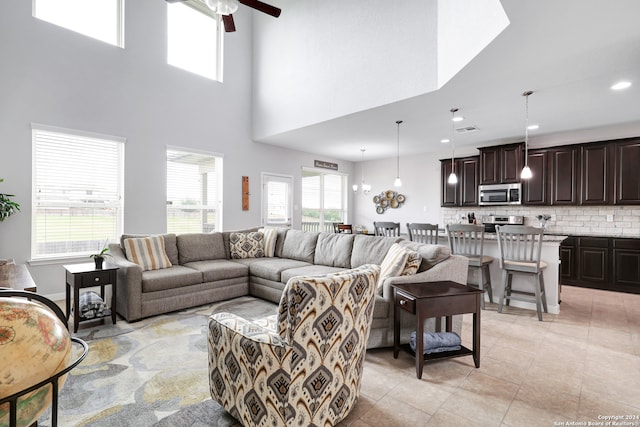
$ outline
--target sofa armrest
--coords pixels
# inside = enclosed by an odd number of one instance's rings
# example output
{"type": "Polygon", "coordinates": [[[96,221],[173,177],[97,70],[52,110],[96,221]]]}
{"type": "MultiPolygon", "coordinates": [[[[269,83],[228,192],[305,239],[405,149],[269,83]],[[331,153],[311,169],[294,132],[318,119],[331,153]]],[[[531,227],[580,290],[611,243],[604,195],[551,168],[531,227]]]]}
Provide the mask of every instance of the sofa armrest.
{"type": "Polygon", "coordinates": [[[389,300],[393,299],[393,291],[390,285],[405,283],[441,281],[450,280],[462,284],[467,284],[468,268],[468,259],[460,255],[451,255],[445,260],[437,264],[430,269],[413,275],[405,276],[398,276],[387,278],[383,283],[383,298],[389,300]]]}
{"type": "Polygon", "coordinates": [[[119,244],[109,244],[109,252],[112,257],[111,262],[119,267],[117,275],[116,312],[125,318],[129,322],[137,320],[142,317],[141,311],[142,287],[142,268],[137,264],[132,262],[127,259],[119,244]]]}

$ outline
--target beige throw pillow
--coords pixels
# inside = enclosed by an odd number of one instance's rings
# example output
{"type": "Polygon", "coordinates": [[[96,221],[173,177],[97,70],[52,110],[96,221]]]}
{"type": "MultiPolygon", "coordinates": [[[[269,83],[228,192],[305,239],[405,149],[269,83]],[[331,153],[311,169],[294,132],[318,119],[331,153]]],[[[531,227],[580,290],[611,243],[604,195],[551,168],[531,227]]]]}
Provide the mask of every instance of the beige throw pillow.
{"type": "Polygon", "coordinates": [[[265,227],[258,230],[260,232],[264,234],[264,257],[275,257],[275,250],[277,238],[278,233],[276,228],[265,227]]]}
{"type": "Polygon", "coordinates": [[[399,275],[404,276],[415,275],[421,265],[422,257],[420,253],[414,251],[410,251],[408,257],[407,261],[401,274],[399,275]]]}
{"type": "Polygon", "coordinates": [[[407,262],[410,253],[411,252],[395,242],[388,251],[381,265],[381,270],[377,286],[377,291],[381,296],[382,294],[383,283],[386,278],[391,277],[400,276],[407,262]]]}
{"type": "Polygon", "coordinates": [[[171,267],[172,265],[166,253],[164,240],[163,236],[149,236],[151,237],[133,238],[124,239],[125,252],[128,260],[141,266],[143,271],[162,269],[171,267]]]}

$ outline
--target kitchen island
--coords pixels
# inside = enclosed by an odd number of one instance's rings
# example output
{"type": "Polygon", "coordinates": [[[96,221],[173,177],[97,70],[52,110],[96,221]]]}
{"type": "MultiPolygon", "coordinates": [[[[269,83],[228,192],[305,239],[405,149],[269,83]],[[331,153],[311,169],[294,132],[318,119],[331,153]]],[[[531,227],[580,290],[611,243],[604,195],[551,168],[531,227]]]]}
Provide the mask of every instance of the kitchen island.
{"type": "MultiPolygon", "coordinates": [[[[547,267],[543,272],[548,312],[554,314],[560,314],[560,287],[559,283],[560,263],[560,244],[568,236],[544,235],[541,254],[541,260],[547,263],[547,267]]],[[[494,261],[490,266],[491,283],[494,303],[498,303],[500,294],[502,275],[500,267],[500,253],[496,233],[484,233],[484,255],[493,257],[494,261]]],[[[512,289],[532,291],[534,287],[533,282],[534,278],[530,275],[513,274],[512,289]]],[[[535,302],[518,301],[514,300],[509,303],[515,307],[536,310],[535,302]]],[[[477,276],[475,271],[470,274],[469,281],[477,284],[477,276]]],[[[441,244],[448,244],[448,239],[446,235],[442,237],[441,244]]],[[[485,301],[488,301],[488,297],[485,293],[485,301]]],[[[503,312],[508,311],[507,307],[503,312]]]]}

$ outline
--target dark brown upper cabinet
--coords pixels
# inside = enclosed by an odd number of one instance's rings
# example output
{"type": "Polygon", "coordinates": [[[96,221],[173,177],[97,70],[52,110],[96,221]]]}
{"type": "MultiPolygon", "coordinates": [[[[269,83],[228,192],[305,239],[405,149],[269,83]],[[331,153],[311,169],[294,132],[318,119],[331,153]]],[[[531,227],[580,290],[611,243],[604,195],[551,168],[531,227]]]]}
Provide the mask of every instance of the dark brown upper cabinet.
{"type": "Polygon", "coordinates": [[[607,143],[593,143],[581,145],[581,193],[580,204],[585,205],[605,205],[613,202],[611,197],[613,176],[611,164],[611,144],[607,143]]]}
{"type": "Polygon", "coordinates": [[[615,181],[614,203],[621,205],[635,205],[640,204],[640,139],[634,138],[635,139],[617,141],[614,145],[615,173],[615,181]]]}
{"type": "Polygon", "coordinates": [[[445,207],[468,206],[477,206],[478,202],[478,193],[477,188],[478,186],[479,156],[472,156],[470,157],[460,158],[454,159],[455,171],[458,177],[458,184],[448,184],[448,178],[451,172],[452,164],[450,159],[441,160],[441,206],[445,207]]]}
{"type": "Polygon", "coordinates": [[[537,149],[535,150],[528,150],[528,164],[532,172],[532,178],[526,180],[522,180],[523,186],[523,203],[529,205],[549,205],[549,178],[549,151],[545,149],[537,149]]]}
{"type": "Polygon", "coordinates": [[[480,148],[480,185],[490,184],[513,183],[520,182],[520,175],[523,165],[523,143],[480,148]]]}
{"type": "Polygon", "coordinates": [[[550,205],[573,205],[577,204],[579,199],[578,192],[579,188],[578,183],[579,175],[579,157],[580,151],[578,146],[573,145],[571,146],[558,147],[550,150],[551,170],[551,196],[550,205]]]}

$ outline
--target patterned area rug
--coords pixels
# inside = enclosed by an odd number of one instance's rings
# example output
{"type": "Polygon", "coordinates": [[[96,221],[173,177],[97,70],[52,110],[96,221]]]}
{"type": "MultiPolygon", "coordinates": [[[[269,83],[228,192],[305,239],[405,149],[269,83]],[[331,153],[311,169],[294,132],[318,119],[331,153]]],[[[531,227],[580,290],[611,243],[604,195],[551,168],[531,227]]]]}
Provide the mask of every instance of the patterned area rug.
{"type": "MultiPolygon", "coordinates": [[[[210,397],[208,384],[207,349],[207,317],[214,312],[228,311],[249,319],[255,319],[275,314],[277,305],[248,296],[160,316],[132,323],[119,320],[116,325],[105,324],[80,329],[76,335],[89,343],[89,352],[85,360],[70,373],[59,395],[58,425],[65,426],[239,426],[236,420],[231,417],[210,397]]],[[[50,410],[39,419],[38,425],[51,426],[50,410]]]]}

